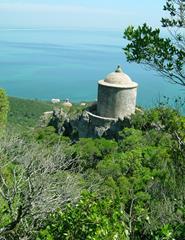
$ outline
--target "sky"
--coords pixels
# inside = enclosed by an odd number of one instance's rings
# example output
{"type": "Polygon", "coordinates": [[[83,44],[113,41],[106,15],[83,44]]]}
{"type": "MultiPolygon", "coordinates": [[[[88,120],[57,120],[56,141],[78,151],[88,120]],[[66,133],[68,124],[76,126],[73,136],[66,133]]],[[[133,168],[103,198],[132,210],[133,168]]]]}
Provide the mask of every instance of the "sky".
{"type": "Polygon", "coordinates": [[[163,14],[162,10],[165,0],[0,0],[0,27],[7,28],[22,28],[20,27],[29,28],[35,27],[42,28],[58,28],[62,27],[81,28],[103,28],[118,29],[128,25],[138,25],[146,22],[153,26],[160,26],[160,19],[163,14]]]}

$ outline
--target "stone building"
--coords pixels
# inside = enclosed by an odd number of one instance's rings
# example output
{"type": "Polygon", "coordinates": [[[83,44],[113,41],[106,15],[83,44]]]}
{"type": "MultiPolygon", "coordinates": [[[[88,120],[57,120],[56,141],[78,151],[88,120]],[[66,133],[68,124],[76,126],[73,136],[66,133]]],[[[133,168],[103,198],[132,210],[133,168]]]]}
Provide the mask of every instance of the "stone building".
{"type": "Polygon", "coordinates": [[[123,118],[128,117],[135,112],[137,90],[138,84],[132,81],[129,76],[124,73],[123,72],[120,66],[119,65],[115,71],[109,74],[108,74],[104,80],[100,80],[98,83],[98,94],[97,111],[97,115],[106,118],[125,119],[123,118]]]}
{"type": "Polygon", "coordinates": [[[93,107],[93,108],[86,111],[81,119],[77,122],[76,127],[79,131],[79,136],[86,137],[86,136],[97,137],[106,136],[107,134],[112,135],[120,130],[123,126],[127,126],[129,117],[135,113],[136,105],[137,90],[138,84],[132,81],[128,75],[123,72],[119,65],[115,71],[107,75],[105,79],[98,82],[98,99],[97,103],[93,107]]]}
{"type": "Polygon", "coordinates": [[[53,116],[52,121],[50,121],[50,125],[54,125],[59,133],[69,136],[75,131],[79,137],[90,137],[94,138],[99,137],[112,138],[117,135],[118,132],[125,127],[128,127],[130,123],[129,118],[131,114],[135,113],[136,106],[136,102],[137,90],[138,84],[132,81],[129,76],[123,73],[119,65],[115,72],[108,74],[106,78],[98,82],[98,101],[85,109],[83,112],[77,115],[72,118],[66,115],[66,116],[60,113],[57,115],[53,116]]]}

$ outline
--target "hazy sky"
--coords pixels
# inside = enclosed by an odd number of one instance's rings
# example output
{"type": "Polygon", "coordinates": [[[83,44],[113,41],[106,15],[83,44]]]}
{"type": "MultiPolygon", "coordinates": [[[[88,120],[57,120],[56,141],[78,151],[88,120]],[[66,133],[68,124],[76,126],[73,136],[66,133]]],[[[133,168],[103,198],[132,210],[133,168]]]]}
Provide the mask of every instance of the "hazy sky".
{"type": "Polygon", "coordinates": [[[147,22],[155,27],[160,25],[159,21],[163,13],[162,10],[165,0],[93,0],[0,0],[0,27],[72,27],[115,28],[121,28],[124,26],[131,24],[135,25],[147,22]]]}

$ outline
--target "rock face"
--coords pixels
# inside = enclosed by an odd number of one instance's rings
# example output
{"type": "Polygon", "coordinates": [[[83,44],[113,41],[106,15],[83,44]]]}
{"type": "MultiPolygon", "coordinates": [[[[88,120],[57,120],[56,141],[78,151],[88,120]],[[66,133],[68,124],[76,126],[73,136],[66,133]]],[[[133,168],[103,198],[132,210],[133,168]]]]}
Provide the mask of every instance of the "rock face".
{"type": "Polygon", "coordinates": [[[54,111],[51,119],[49,123],[49,125],[51,125],[55,127],[58,133],[63,135],[68,136],[73,139],[82,138],[97,138],[101,137],[110,138],[116,137],[117,133],[124,127],[128,127],[129,125],[129,120],[128,118],[115,120],[116,119],[102,118],[92,113],[85,110],[81,114],[77,115],[72,118],[70,118],[67,114],[62,111],[54,111]]]}
{"type": "Polygon", "coordinates": [[[49,126],[53,126],[56,130],[58,133],[59,134],[64,134],[65,130],[66,121],[67,123],[68,121],[68,117],[66,113],[61,109],[59,110],[60,109],[55,109],[53,112],[53,114],[48,124],[49,126]]]}

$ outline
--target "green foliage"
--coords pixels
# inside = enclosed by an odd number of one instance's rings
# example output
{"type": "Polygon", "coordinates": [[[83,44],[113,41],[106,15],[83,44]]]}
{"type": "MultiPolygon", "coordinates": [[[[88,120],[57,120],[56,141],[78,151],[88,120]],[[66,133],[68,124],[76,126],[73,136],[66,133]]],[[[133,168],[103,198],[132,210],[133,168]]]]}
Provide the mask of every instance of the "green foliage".
{"type": "Polygon", "coordinates": [[[51,111],[53,108],[53,104],[49,102],[44,101],[34,100],[21,99],[14,97],[9,97],[10,107],[9,115],[8,117],[8,121],[9,125],[18,127],[22,129],[26,128],[35,127],[38,123],[39,119],[43,113],[43,112],[47,111],[51,111]]]}
{"type": "Polygon", "coordinates": [[[132,116],[131,122],[131,126],[136,129],[139,129],[147,131],[150,129],[164,130],[164,131],[172,133],[174,130],[181,129],[181,131],[184,127],[183,123],[185,118],[179,114],[179,112],[174,109],[166,107],[160,107],[156,108],[147,110],[143,113],[139,112],[132,116]]]}
{"type": "Polygon", "coordinates": [[[84,169],[94,167],[96,166],[97,162],[101,160],[105,156],[112,152],[115,152],[117,149],[117,143],[113,140],[107,140],[102,138],[100,139],[81,138],[73,147],[74,151],[74,156],[78,158],[80,162],[84,169]]]}
{"type": "MultiPolygon", "coordinates": [[[[163,10],[169,12],[171,18],[162,18],[161,22],[163,27],[178,27],[180,28],[184,26],[184,18],[185,8],[185,4],[184,0],[177,1],[171,0],[167,0],[165,6],[164,4],[163,10]]],[[[180,37],[179,41],[181,39],[180,37]]]]}
{"type": "MultiPolygon", "coordinates": [[[[184,192],[185,180],[184,176],[185,172],[184,164],[185,148],[185,140],[184,136],[185,132],[184,117],[174,110],[162,107],[162,108],[152,109],[132,116],[131,123],[132,128],[126,128],[119,132],[118,145],[118,150],[106,156],[98,163],[96,168],[101,177],[105,179],[103,188],[107,191],[102,193],[113,198],[118,195],[125,207],[124,209],[126,213],[129,227],[130,239],[176,239],[176,228],[181,229],[185,219],[183,214],[180,216],[174,209],[174,198],[178,202],[179,206],[184,207],[184,201],[185,197],[184,192]],[[181,223],[177,224],[176,219],[180,219],[181,223]],[[181,201],[183,198],[183,204],[181,201]]],[[[181,238],[183,233],[180,231],[181,238]]]]}
{"type": "Polygon", "coordinates": [[[52,145],[63,142],[70,143],[70,139],[67,137],[58,135],[55,128],[51,126],[47,126],[49,127],[39,128],[35,129],[34,133],[34,137],[38,142],[43,143],[46,145],[52,145]]]}
{"type": "Polygon", "coordinates": [[[0,222],[0,237],[5,237],[5,239],[18,239],[23,238],[30,239],[31,237],[49,213],[63,207],[68,203],[77,201],[83,188],[83,180],[77,168],[73,167],[73,171],[67,171],[73,163],[69,155],[64,152],[64,148],[69,145],[61,143],[53,144],[48,147],[48,144],[44,145],[36,142],[32,139],[31,142],[23,139],[19,136],[3,136],[0,140],[0,222]]]}
{"type": "Polygon", "coordinates": [[[9,106],[8,99],[4,90],[2,89],[0,89],[0,134],[2,133],[2,129],[3,131],[5,127],[7,122],[7,117],[9,106]]]}
{"type": "Polygon", "coordinates": [[[14,196],[15,197],[9,200],[11,201],[12,199],[12,204],[10,208],[10,203],[6,200],[4,194],[3,196],[3,192],[13,191],[14,185],[14,178],[15,176],[18,180],[18,175],[21,174],[21,167],[17,166],[11,162],[0,168],[0,174],[1,178],[0,183],[1,188],[0,203],[0,228],[1,228],[10,224],[14,219],[16,208],[18,208],[21,203],[20,200],[20,196],[19,194],[14,196]]]}
{"type": "Polygon", "coordinates": [[[116,239],[120,239],[124,240],[128,239],[128,232],[124,222],[125,218],[123,211],[121,210],[121,206],[119,201],[113,201],[107,198],[99,199],[93,194],[85,193],[79,202],[79,203],[74,206],[69,205],[64,211],[59,211],[58,213],[52,214],[46,223],[47,227],[45,229],[41,230],[37,240],[48,240],[71,239],[80,240],[95,239],[93,240],[105,239],[109,240],[116,239]]]}
{"type": "MultiPolygon", "coordinates": [[[[8,226],[16,217],[20,206],[31,200],[27,214],[19,223],[8,232],[7,239],[10,235],[14,239],[18,238],[39,239],[119,239],[138,240],[142,239],[155,240],[183,240],[185,228],[185,117],[175,110],[163,104],[156,108],[138,112],[131,117],[129,127],[121,129],[118,133],[116,140],[98,139],[88,139],[83,138],[76,142],[71,142],[68,137],[59,136],[53,127],[29,129],[29,135],[25,133],[25,139],[19,136],[15,142],[1,140],[0,147],[0,189],[13,199],[12,205],[12,214],[6,199],[0,194],[0,236],[3,227],[8,226]],[[17,194],[14,195],[14,183],[20,183],[17,194]],[[61,193],[60,197],[51,197],[52,190],[57,188],[55,194],[61,193]],[[30,180],[35,190],[29,194],[29,184],[30,180]],[[83,188],[92,193],[84,193],[79,201],[79,197],[83,188]],[[49,211],[45,214],[37,215],[43,208],[49,211]],[[31,167],[33,171],[30,179],[27,174],[31,167]],[[6,181],[6,186],[3,182],[2,176],[6,181]]],[[[18,125],[18,119],[24,119],[23,111],[18,113],[19,106],[14,105],[15,118],[9,117],[10,124],[18,125]]],[[[34,118],[35,124],[38,119],[38,115],[44,111],[42,107],[27,125],[34,126],[31,122],[34,118]]],[[[73,115],[82,110],[75,105],[73,109],[66,109],[73,115]]]]}
{"type": "Polygon", "coordinates": [[[185,87],[185,83],[184,62],[185,64],[184,38],[181,32],[179,32],[179,29],[184,28],[185,18],[185,5],[183,0],[178,1],[172,0],[167,0],[163,10],[170,12],[170,18],[162,18],[162,27],[171,27],[171,37],[166,38],[160,37],[160,29],[153,29],[145,23],[137,28],[130,26],[124,31],[124,38],[128,40],[129,44],[123,49],[129,62],[134,62],[143,64],[159,72],[161,75],[166,77],[171,80],[171,82],[179,84],[185,87]],[[174,29],[174,32],[172,28],[179,28],[178,30],[174,29]]]}

